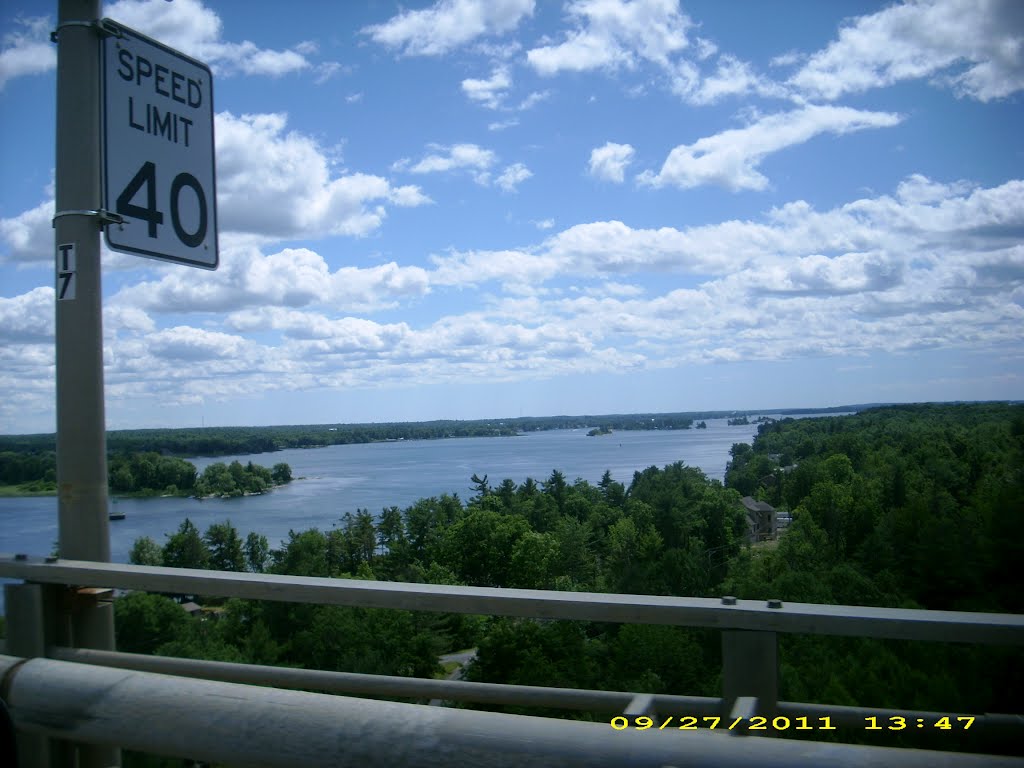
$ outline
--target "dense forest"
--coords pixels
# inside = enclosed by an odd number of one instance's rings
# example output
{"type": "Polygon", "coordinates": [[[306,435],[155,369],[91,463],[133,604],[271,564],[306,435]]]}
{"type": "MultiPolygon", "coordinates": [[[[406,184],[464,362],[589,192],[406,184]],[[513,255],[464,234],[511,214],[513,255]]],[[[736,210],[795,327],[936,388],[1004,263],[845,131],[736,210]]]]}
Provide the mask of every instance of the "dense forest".
{"type": "MultiPolygon", "coordinates": [[[[721,411],[717,412],[665,413],[530,417],[478,420],[446,420],[411,422],[240,427],[211,427],[168,429],[122,430],[107,432],[108,451],[113,454],[124,454],[153,452],[183,457],[253,454],[286,449],[397,440],[508,436],[534,431],[598,427],[621,430],[689,429],[694,420],[760,413],[764,411],[721,411]]],[[[42,479],[47,467],[53,467],[54,434],[30,435],[0,435],[0,485],[5,473],[16,472],[30,481],[42,479]],[[38,471],[31,477],[28,473],[33,467],[38,471]],[[32,461],[46,465],[40,470],[32,461]]],[[[775,409],[771,413],[826,413],[857,410],[865,406],[843,406],[823,409],[775,409]]]]}
{"type": "MultiPolygon", "coordinates": [[[[852,416],[761,423],[754,445],[734,445],[724,485],[681,463],[637,471],[627,485],[606,474],[598,484],[569,480],[557,469],[542,480],[492,482],[475,474],[470,499],[451,495],[422,499],[409,507],[347,513],[329,530],[292,531],[275,549],[256,532],[243,541],[228,521],[200,533],[189,520],[163,544],[140,538],[132,552],[132,562],[303,575],[506,587],[747,598],[826,603],[1008,612],[1023,612],[1024,408],[1017,404],[880,407],[852,416]],[[777,540],[750,546],[741,499],[748,494],[792,513],[792,524],[777,540]]],[[[469,647],[478,649],[465,678],[491,682],[712,696],[720,694],[720,634],[711,630],[485,617],[234,600],[203,600],[203,617],[188,617],[171,597],[135,593],[115,602],[120,650],[324,669],[429,677],[439,671],[438,654],[469,647]]],[[[1024,660],[1017,649],[948,644],[784,635],[780,637],[780,696],[783,700],[962,713],[1024,713],[1024,660]]],[[[844,735],[889,744],[916,744],[938,749],[971,748],[969,734],[886,733],[844,735]]],[[[600,712],[570,715],[605,720],[600,712]]]]}

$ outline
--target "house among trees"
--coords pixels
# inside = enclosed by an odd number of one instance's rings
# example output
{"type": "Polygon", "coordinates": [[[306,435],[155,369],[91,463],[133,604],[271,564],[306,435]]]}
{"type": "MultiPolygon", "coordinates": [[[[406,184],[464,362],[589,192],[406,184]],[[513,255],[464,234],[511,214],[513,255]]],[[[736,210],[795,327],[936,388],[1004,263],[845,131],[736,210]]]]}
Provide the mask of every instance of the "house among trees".
{"type": "Polygon", "coordinates": [[[748,542],[753,543],[775,538],[777,531],[777,513],[773,506],[765,502],[756,500],[750,496],[744,496],[741,501],[746,511],[748,526],[748,542]]]}

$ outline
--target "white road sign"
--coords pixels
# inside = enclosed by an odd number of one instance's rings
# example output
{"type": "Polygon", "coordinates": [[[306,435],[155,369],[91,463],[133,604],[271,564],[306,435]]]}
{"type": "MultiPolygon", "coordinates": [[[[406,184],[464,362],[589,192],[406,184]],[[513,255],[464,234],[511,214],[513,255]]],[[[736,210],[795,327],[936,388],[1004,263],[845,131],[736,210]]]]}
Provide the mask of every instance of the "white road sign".
{"type": "Polygon", "coordinates": [[[212,76],[208,66],[122,25],[105,19],[104,27],[122,33],[103,38],[103,148],[105,209],[124,217],[123,225],[111,224],[106,227],[106,242],[111,249],[216,270],[218,256],[212,90],[212,76]]]}

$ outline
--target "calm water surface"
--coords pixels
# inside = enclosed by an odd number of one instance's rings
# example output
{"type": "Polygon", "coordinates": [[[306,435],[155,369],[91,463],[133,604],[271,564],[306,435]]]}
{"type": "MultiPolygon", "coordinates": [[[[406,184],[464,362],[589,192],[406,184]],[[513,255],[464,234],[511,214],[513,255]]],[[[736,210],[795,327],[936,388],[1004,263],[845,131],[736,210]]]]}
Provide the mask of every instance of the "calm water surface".
{"type": "MultiPolygon", "coordinates": [[[[511,437],[403,441],[289,450],[262,454],[190,459],[200,470],[214,461],[248,460],[267,466],[287,461],[297,480],[268,494],[243,498],[200,500],[176,498],[114,499],[110,510],[125,513],[126,519],[110,523],[112,561],[126,563],[133,541],[140,536],[150,536],[160,544],[188,516],[202,532],[212,523],[230,519],[243,538],[252,530],[266,535],[275,548],[291,529],[299,531],[314,527],[329,529],[346,513],[363,507],[376,514],[389,505],[404,508],[420,498],[455,492],[464,500],[472,495],[470,476],[486,474],[492,486],[509,477],[519,484],[529,476],[540,482],[558,468],[570,482],[578,477],[597,484],[606,468],[614,479],[628,485],[635,471],[679,461],[701,468],[710,478],[722,479],[732,444],[753,441],[756,425],[729,427],[724,420],[709,420],[707,430],[627,431],[589,438],[584,430],[556,430],[511,437]]],[[[0,498],[0,553],[50,554],[57,538],[57,505],[55,497],[0,498]]]]}

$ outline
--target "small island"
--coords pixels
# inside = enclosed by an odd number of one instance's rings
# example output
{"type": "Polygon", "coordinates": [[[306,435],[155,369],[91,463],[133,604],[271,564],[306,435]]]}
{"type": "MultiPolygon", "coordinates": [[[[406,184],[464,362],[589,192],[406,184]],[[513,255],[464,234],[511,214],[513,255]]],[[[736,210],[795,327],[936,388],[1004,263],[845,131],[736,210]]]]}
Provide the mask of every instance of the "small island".
{"type": "Polygon", "coordinates": [[[607,435],[612,434],[612,430],[606,425],[601,426],[596,428],[591,429],[587,434],[589,436],[596,436],[607,435]]]}
{"type": "MultiPolygon", "coordinates": [[[[108,458],[108,487],[111,495],[126,498],[136,498],[162,496],[207,498],[212,497],[226,498],[263,493],[292,481],[291,467],[286,463],[280,462],[269,468],[249,462],[244,465],[236,459],[229,463],[213,462],[200,473],[194,464],[181,458],[150,451],[115,453],[108,458]]],[[[0,496],[37,496],[56,495],[56,478],[55,455],[51,453],[38,455],[8,453],[0,454],[0,465],[4,470],[0,475],[0,496]]]]}
{"type": "Polygon", "coordinates": [[[698,422],[695,426],[696,429],[707,429],[707,425],[705,421],[701,420],[703,421],[698,422]]]}
{"type": "Polygon", "coordinates": [[[727,419],[727,424],[730,426],[742,426],[749,425],[750,422],[746,415],[745,415],[734,418],[727,419]]]}

